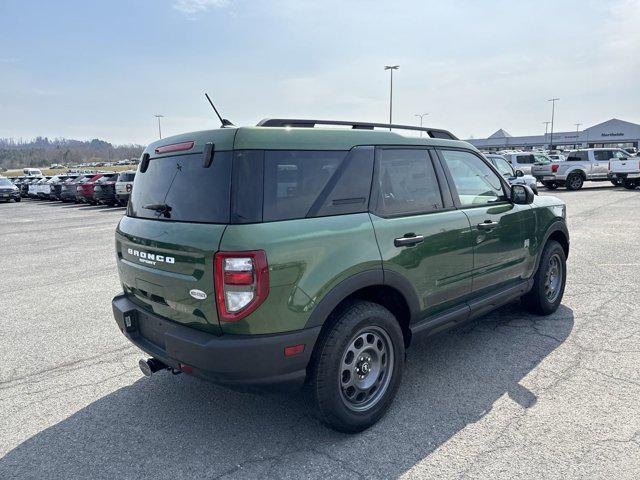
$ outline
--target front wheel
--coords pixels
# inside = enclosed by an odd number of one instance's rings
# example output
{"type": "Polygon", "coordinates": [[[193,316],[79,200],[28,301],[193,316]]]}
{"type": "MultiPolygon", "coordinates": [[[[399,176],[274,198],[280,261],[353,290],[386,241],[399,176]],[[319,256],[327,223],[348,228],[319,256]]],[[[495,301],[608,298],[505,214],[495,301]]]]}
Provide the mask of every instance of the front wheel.
{"type": "Polygon", "coordinates": [[[568,176],[566,183],[566,188],[569,190],[578,190],[582,188],[583,186],[584,181],[583,177],[579,174],[575,173],[568,176]]]}
{"type": "Polygon", "coordinates": [[[404,358],[404,341],[402,332],[394,315],[381,305],[366,301],[359,301],[348,304],[333,317],[333,326],[321,337],[312,367],[309,387],[321,419],[327,426],[340,432],[353,433],[361,431],[376,423],[386,412],[392,403],[401,382],[404,358]]]}
{"type": "Polygon", "coordinates": [[[533,287],[523,298],[523,303],[526,308],[533,313],[541,315],[548,315],[556,311],[559,306],[563,296],[566,280],[566,258],[565,253],[561,245],[553,240],[549,240],[545,246],[541,256],[539,265],[534,277],[534,283],[533,287]]]}

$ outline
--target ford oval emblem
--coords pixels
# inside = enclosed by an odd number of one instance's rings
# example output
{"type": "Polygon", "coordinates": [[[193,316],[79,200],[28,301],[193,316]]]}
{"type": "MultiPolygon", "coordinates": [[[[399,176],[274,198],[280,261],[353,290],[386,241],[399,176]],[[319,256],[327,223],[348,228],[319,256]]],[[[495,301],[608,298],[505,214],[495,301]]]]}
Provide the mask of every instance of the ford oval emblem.
{"type": "Polygon", "coordinates": [[[196,289],[193,289],[189,292],[192,297],[199,300],[203,300],[207,298],[207,294],[204,292],[200,290],[196,289]]]}

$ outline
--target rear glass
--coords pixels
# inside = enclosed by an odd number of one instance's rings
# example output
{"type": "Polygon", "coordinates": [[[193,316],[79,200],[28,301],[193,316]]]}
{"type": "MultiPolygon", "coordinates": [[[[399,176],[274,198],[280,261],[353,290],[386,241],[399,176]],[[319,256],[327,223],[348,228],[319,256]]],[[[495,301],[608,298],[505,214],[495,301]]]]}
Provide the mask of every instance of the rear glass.
{"type": "Polygon", "coordinates": [[[117,181],[122,182],[130,182],[134,180],[135,174],[136,173],[121,173],[119,176],[117,181]]]}
{"type": "Polygon", "coordinates": [[[266,151],[264,158],[264,194],[263,217],[265,221],[305,218],[310,209],[337,169],[347,152],[341,151],[266,151]]]}
{"type": "Polygon", "coordinates": [[[215,152],[212,164],[207,168],[203,168],[203,154],[180,155],[150,159],[147,170],[143,173],[139,172],[135,177],[134,186],[128,208],[128,215],[133,217],[173,221],[217,223],[229,223],[229,214],[232,152],[215,152]]]}

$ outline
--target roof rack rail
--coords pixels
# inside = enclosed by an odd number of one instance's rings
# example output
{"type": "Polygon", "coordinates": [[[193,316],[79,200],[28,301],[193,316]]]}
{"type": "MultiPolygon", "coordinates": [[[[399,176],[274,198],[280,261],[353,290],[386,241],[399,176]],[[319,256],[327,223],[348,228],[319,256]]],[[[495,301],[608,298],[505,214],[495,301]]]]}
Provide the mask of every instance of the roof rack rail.
{"type": "Polygon", "coordinates": [[[300,119],[263,119],[256,126],[267,127],[285,127],[308,128],[312,128],[318,125],[322,125],[351,126],[352,129],[367,130],[372,130],[375,128],[383,128],[420,131],[426,132],[431,138],[436,138],[458,140],[458,138],[448,131],[443,129],[437,129],[425,127],[391,124],[381,123],[359,122],[332,120],[300,119]]]}

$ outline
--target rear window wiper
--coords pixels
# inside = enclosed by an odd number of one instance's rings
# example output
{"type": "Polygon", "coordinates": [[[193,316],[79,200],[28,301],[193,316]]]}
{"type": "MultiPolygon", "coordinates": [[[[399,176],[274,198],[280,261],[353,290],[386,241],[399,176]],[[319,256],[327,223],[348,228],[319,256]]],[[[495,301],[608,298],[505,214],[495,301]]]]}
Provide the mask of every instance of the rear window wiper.
{"type": "Polygon", "coordinates": [[[147,204],[149,205],[145,205],[141,208],[146,209],[153,210],[164,215],[166,219],[171,217],[170,213],[172,209],[173,208],[166,204],[147,204]]]}

